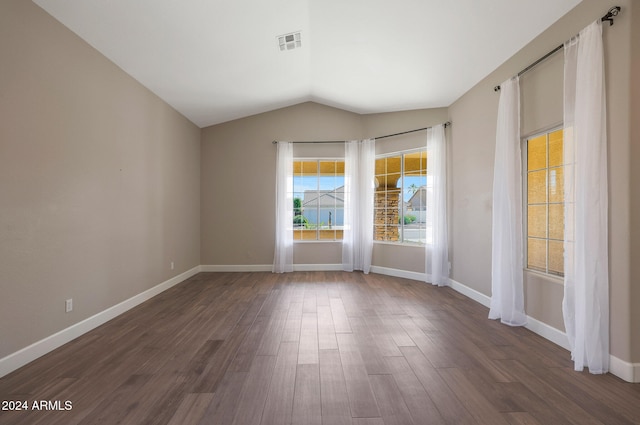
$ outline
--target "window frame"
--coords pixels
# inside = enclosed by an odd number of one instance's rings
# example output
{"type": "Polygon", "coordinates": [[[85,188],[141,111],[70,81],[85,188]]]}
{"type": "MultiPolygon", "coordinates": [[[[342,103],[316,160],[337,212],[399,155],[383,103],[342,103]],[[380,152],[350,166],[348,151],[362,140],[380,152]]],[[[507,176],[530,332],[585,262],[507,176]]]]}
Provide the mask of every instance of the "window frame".
{"type": "MultiPolygon", "coordinates": [[[[320,190],[320,162],[326,161],[329,162],[342,162],[344,168],[345,160],[344,156],[341,157],[337,156],[334,157],[330,156],[306,156],[304,157],[294,157],[292,163],[301,162],[316,162],[318,165],[316,176],[316,190],[320,190]]],[[[297,229],[294,226],[293,230],[294,244],[303,243],[301,244],[310,243],[342,243],[343,239],[335,238],[336,233],[334,235],[334,239],[323,239],[319,238],[321,229],[317,227],[315,230],[316,235],[314,239],[295,239],[295,232],[297,229]]],[[[292,194],[294,200],[296,197],[295,184],[293,186],[293,190],[292,194]]],[[[319,213],[320,206],[318,206],[316,212],[317,217],[321,216],[319,213]]],[[[296,175],[294,171],[293,178],[295,182],[296,175]]],[[[344,174],[341,175],[344,179],[344,174]]],[[[335,232],[339,229],[334,229],[335,232]]]]}
{"type": "MultiPolygon", "coordinates": [[[[397,156],[401,156],[400,171],[400,179],[402,182],[402,186],[400,189],[401,199],[405,191],[404,180],[405,176],[404,172],[405,160],[405,155],[420,152],[424,152],[426,157],[427,150],[425,145],[424,147],[418,147],[383,153],[375,155],[375,160],[397,156]]],[[[429,241],[422,242],[404,241],[404,228],[405,224],[402,218],[399,222],[399,230],[402,237],[400,241],[382,240],[375,240],[375,222],[374,226],[371,230],[374,234],[373,244],[386,244],[396,246],[425,247],[429,245],[429,241]]],[[[425,222],[424,228],[425,234],[425,240],[427,237],[427,226],[425,222]]],[[[425,180],[427,175],[427,167],[425,169],[425,180]]],[[[374,223],[375,221],[375,205],[374,207],[374,223]]],[[[427,158],[427,166],[428,168],[428,156],[427,158]]],[[[428,187],[428,182],[424,184],[428,187]]]]}
{"type": "MultiPolygon", "coordinates": [[[[545,182],[546,198],[546,217],[547,215],[546,230],[547,234],[545,239],[547,243],[545,270],[538,269],[529,267],[528,254],[528,206],[528,176],[529,172],[528,163],[528,142],[541,136],[547,136],[547,147],[546,170],[549,171],[549,159],[548,138],[551,133],[564,130],[564,124],[560,123],[534,132],[521,138],[522,176],[522,227],[523,243],[523,267],[526,272],[540,275],[561,282],[564,280],[564,273],[549,271],[549,263],[548,242],[551,238],[549,236],[549,185],[548,181],[545,182]]],[[[563,138],[563,150],[564,148],[564,136],[563,138]]],[[[563,206],[564,204],[564,192],[563,194],[563,206]]],[[[562,167],[566,166],[563,161],[562,167]]]]}

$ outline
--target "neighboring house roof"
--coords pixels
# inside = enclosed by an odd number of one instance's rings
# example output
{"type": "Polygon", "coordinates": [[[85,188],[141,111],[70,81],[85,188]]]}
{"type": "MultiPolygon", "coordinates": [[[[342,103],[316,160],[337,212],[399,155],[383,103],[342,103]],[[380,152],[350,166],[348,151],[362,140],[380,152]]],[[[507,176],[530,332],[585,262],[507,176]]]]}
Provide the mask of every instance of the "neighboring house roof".
{"type": "Polygon", "coordinates": [[[314,190],[308,190],[304,192],[304,197],[302,203],[302,208],[331,207],[335,206],[340,207],[344,207],[344,185],[333,190],[322,190],[318,191],[314,190]]]}
{"type": "Polygon", "coordinates": [[[418,188],[418,189],[407,202],[408,206],[409,204],[413,210],[417,211],[426,210],[426,205],[427,193],[426,186],[422,186],[418,188]]]}

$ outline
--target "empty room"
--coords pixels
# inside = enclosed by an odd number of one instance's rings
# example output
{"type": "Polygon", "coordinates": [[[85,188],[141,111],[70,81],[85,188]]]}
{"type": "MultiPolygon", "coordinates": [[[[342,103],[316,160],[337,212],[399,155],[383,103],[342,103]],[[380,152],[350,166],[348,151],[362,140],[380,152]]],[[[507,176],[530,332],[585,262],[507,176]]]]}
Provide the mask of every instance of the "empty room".
{"type": "Polygon", "coordinates": [[[640,424],[640,168],[632,166],[640,156],[640,5],[637,0],[402,0],[396,1],[222,0],[0,0],[0,424],[303,424],[307,425],[474,424],[640,424]]]}

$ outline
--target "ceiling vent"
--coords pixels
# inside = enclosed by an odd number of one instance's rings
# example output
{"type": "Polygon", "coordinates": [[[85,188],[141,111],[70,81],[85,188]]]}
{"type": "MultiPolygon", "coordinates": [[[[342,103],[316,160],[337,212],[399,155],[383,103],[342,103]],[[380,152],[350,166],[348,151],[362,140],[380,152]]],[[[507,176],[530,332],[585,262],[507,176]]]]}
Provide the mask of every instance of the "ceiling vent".
{"type": "Polygon", "coordinates": [[[301,36],[299,31],[294,33],[285,34],[277,37],[279,50],[281,51],[292,50],[296,48],[301,48],[301,36]]]}

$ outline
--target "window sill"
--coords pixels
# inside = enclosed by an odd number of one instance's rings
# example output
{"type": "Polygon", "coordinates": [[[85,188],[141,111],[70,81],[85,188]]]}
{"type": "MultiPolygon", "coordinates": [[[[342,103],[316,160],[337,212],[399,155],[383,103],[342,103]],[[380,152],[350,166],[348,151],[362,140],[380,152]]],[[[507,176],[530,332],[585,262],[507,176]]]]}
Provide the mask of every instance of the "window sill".
{"type": "Polygon", "coordinates": [[[294,240],[294,244],[310,244],[319,243],[323,244],[330,243],[342,244],[342,240],[294,240]]]}
{"type": "Polygon", "coordinates": [[[534,270],[530,269],[524,269],[524,274],[528,274],[547,281],[553,283],[558,284],[564,286],[564,277],[562,276],[554,275],[534,270]]]}
{"type": "Polygon", "coordinates": [[[382,241],[373,241],[374,245],[380,245],[399,246],[408,247],[423,248],[427,245],[424,244],[407,242],[402,242],[382,241]]]}

